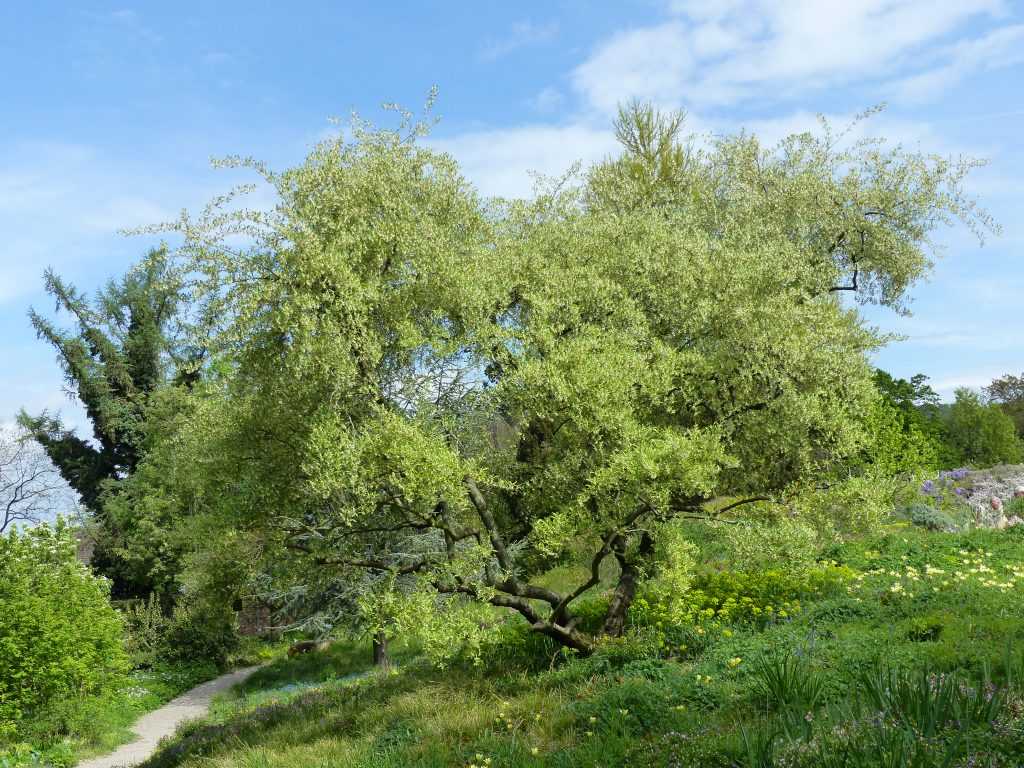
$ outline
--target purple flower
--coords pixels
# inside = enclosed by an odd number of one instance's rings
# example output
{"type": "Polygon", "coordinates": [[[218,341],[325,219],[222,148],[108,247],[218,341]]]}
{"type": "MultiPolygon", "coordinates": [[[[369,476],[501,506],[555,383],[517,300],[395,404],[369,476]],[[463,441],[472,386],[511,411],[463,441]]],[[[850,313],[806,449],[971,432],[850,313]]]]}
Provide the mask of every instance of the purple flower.
{"type": "Polygon", "coordinates": [[[958,487],[954,489],[954,493],[958,496],[963,496],[965,492],[964,488],[958,487]]]}
{"type": "Polygon", "coordinates": [[[926,480],[921,487],[921,491],[926,494],[931,494],[935,489],[935,483],[931,480],[926,480]]]}

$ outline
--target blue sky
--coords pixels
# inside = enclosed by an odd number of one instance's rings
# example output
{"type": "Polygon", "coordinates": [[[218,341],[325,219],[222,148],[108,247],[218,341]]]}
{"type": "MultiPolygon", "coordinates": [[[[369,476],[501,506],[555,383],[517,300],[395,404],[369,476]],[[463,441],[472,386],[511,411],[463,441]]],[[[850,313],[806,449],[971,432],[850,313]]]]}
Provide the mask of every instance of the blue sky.
{"type": "Polygon", "coordinates": [[[924,371],[947,398],[957,385],[981,386],[998,374],[1024,371],[1024,210],[1024,6],[1007,0],[769,0],[469,3],[265,2],[89,3],[89,2],[0,3],[0,71],[5,72],[0,121],[0,424],[22,407],[60,409],[77,421],[81,418],[65,394],[52,351],[36,339],[25,317],[29,305],[52,310],[41,290],[41,272],[48,264],[83,289],[93,289],[125,269],[149,245],[145,239],[120,237],[116,230],[166,220],[224,190],[240,178],[209,169],[208,158],[233,153],[256,156],[277,167],[297,161],[331,126],[327,118],[357,111],[373,119],[385,100],[417,108],[435,83],[440,94],[433,142],[454,154],[483,193],[514,195],[530,193],[530,170],[555,175],[577,160],[593,161],[615,151],[609,127],[616,103],[633,96],[687,109],[695,131],[727,132],[744,127],[770,140],[812,126],[819,111],[838,121],[882,101],[890,106],[864,130],[925,151],[988,157],[992,162],[970,184],[1004,228],[982,248],[963,230],[938,233],[943,254],[930,281],[917,287],[910,319],[872,310],[871,321],[909,337],[880,353],[877,363],[901,377],[924,371]]]}

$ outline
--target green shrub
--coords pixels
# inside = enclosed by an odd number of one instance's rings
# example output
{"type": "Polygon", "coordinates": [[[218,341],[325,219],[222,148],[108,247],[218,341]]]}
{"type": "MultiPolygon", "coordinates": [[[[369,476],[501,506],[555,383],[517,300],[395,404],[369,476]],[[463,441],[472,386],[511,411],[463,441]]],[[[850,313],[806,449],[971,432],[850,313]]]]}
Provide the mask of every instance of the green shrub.
{"type": "Polygon", "coordinates": [[[532,670],[547,669],[562,652],[562,647],[552,639],[533,630],[527,623],[513,617],[484,637],[480,651],[480,658],[488,668],[502,670],[514,666],[532,670]]]}
{"type": "Polygon", "coordinates": [[[956,531],[958,527],[956,523],[948,513],[926,504],[916,503],[903,508],[902,516],[909,520],[915,525],[934,531],[956,531]]]}
{"type": "Polygon", "coordinates": [[[610,668],[617,669],[630,663],[650,658],[657,655],[657,638],[654,634],[646,632],[631,633],[621,637],[602,637],[594,652],[595,658],[605,660],[610,668]]]}
{"type": "Polygon", "coordinates": [[[123,612],[126,624],[126,648],[134,668],[150,668],[167,655],[167,635],[171,621],[164,613],[155,595],[151,595],[147,600],[134,603],[126,607],[123,612]]]}
{"type": "Polygon", "coordinates": [[[906,622],[905,638],[912,642],[934,642],[940,639],[948,621],[940,612],[917,616],[915,616],[906,622]]]}
{"type": "Polygon", "coordinates": [[[0,742],[12,735],[17,721],[38,715],[58,702],[102,696],[122,683],[128,665],[123,646],[123,621],[109,603],[109,582],[94,575],[77,559],[75,543],[69,529],[62,522],[53,527],[41,526],[25,532],[0,536],[0,742]]]}
{"type": "Polygon", "coordinates": [[[167,628],[163,655],[168,660],[188,663],[211,661],[219,667],[225,667],[230,656],[240,645],[236,616],[229,606],[222,606],[206,601],[198,600],[194,602],[185,602],[176,608],[167,628]]]}
{"type": "Polygon", "coordinates": [[[735,569],[742,571],[753,571],[778,567],[782,564],[787,570],[812,568],[821,547],[819,535],[813,527],[805,523],[785,517],[772,521],[745,521],[741,524],[723,526],[723,538],[728,547],[729,559],[735,569]]]}
{"type": "Polygon", "coordinates": [[[834,480],[823,485],[810,485],[797,494],[793,503],[802,521],[811,525],[824,535],[836,532],[847,534],[868,534],[878,532],[891,514],[895,501],[901,490],[901,483],[895,478],[873,470],[860,475],[834,480]]]}
{"type": "Polygon", "coordinates": [[[126,647],[134,668],[148,668],[163,662],[194,664],[209,662],[224,668],[230,655],[240,647],[236,616],[229,607],[218,605],[210,600],[185,598],[169,616],[165,614],[156,596],[152,594],[147,600],[134,603],[124,609],[126,628],[126,647]]]}
{"type": "Polygon", "coordinates": [[[681,596],[657,589],[657,585],[648,585],[630,607],[630,619],[633,627],[654,627],[663,631],[672,627],[729,623],[745,623],[760,627],[789,619],[802,612],[802,599],[826,597],[837,593],[851,578],[852,572],[846,568],[824,564],[805,570],[722,571],[701,575],[694,580],[692,588],[681,596]]]}

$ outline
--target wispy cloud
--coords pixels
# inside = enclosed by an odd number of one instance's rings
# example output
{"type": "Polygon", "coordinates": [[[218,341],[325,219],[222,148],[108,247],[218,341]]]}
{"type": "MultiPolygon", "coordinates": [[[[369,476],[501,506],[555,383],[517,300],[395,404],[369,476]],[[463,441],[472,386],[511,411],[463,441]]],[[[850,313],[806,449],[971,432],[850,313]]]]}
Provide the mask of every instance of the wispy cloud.
{"type": "Polygon", "coordinates": [[[923,95],[933,83],[951,81],[976,68],[1006,66],[1016,60],[1014,27],[990,30],[978,38],[920,54],[930,46],[939,44],[969,21],[1001,19],[1005,8],[1000,0],[850,0],[841,4],[814,0],[753,0],[710,3],[679,0],[668,5],[675,17],[663,23],[624,31],[601,43],[573,74],[574,87],[589,106],[606,114],[624,99],[638,97],[659,103],[692,106],[724,106],[741,102],[776,101],[851,83],[883,82],[920,76],[927,80],[915,84],[909,79],[903,88],[923,95]]]}
{"type": "MultiPolygon", "coordinates": [[[[0,245],[0,303],[37,290],[40,271],[47,265],[80,267],[90,259],[109,255],[110,242],[121,228],[148,224],[171,218],[180,207],[171,202],[185,191],[184,184],[167,179],[155,186],[152,177],[141,173],[136,175],[127,169],[111,170],[118,165],[90,147],[72,144],[36,142],[19,144],[0,156],[0,227],[9,234],[0,245]]],[[[194,193],[176,202],[193,201],[194,193]]]]}
{"type": "Polygon", "coordinates": [[[561,91],[553,87],[545,87],[527,102],[530,107],[536,111],[544,113],[552,112],[561,107],[564,101],[564,96],[561,91]]]}
{"type": "Polygon", "coordinates": [[[997,368],[989,368],[984,370],[970,371],[950,376],[940,377],[928,382],[944,401],[952,401],[956,389],[965,388],[977,391],[991,384],[993,380],[1006,374],[1009,369],[997,368]]]}
{"type": "Polygon", "coordinates": [[[904,101],[915,102],[930,100],[974,73],[996,70],[1024,62],[1024,23],[997,29],[979,38],[960,42],[942,49],[935,54],[936,64],[933,68],[896,81],[891,87],[894,98],[904,101]]]}
{"type": "Polygon", "coordinates": [[[524,48],[552,41],[558,34],[559,29],[557,23],[553,22],[539,24],[528,21],[516,23],[504,37],[493,39],[485,43],[480,53],[482,59],[492,61],[502,58],[524,48]]]}

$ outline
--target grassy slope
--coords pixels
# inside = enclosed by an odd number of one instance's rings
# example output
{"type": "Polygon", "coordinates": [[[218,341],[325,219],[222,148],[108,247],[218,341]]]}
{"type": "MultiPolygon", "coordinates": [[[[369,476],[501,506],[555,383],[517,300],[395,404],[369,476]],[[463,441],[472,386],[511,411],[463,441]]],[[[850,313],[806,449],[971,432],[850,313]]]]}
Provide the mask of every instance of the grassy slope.
{"type": "Polygon", "coordinates": [[[592,658],[553,665],[527,648],[495,649],[484,666],[461,665],[445,670],[432,669],[408,651],[396,675],[357,675],[368,670],[369,649],[338,646],[323,654],[277,662],[221,703],[209,721],[193,726],[148,764],[148,768],[176,766],[394,766],[694,766],[773,765],[755,754],[758,742],[781,730],[791,734],[774,739],[776,753],[788,752],[787,766],[826,764],[810,752],[834,749],[835,765],[944,765],[940,755],[952,742],[960,753],[973,752],[981,765],[1024,766],[1024,722],[1020,697],[1014,693],[995,724],[974,729],[951,727],[931,740],[914,736],[901,747],[918,754],[919,763],[897,755],[893,744],[874,744],[884,737],[902,739],[905,729],[890,726],[895,712],[875,718],[861,676],[889,668],[958,671],[971,678],[1003,681],[1024,666],[1024,531],[937,534],[907,528],[836,548],[827,555],[854,571],[846,585],[828,595],[805,599],[800,614],[762,627],[741,623],[709,627],[698,649],[644,652],[639,643],[616,644],[592,658]],[[823,687],[823,697],[806,711],[785,714],[758,688],[760,659],[805,659],[807,675],[823,687]],[[830,741],[858,738],[876,758],[840,757],[830,741]]]}

